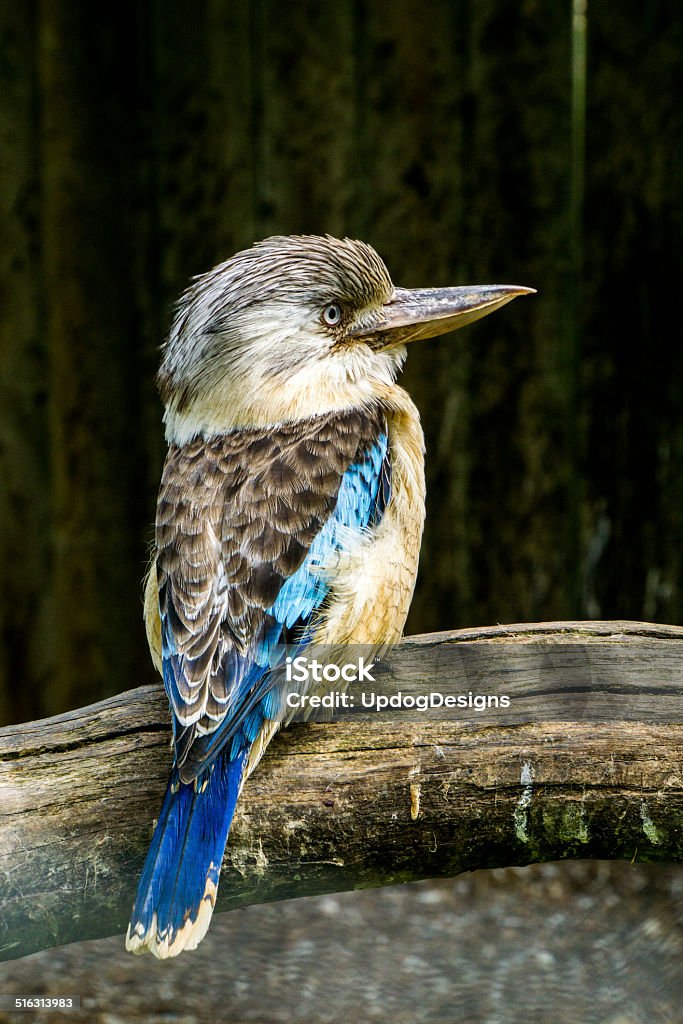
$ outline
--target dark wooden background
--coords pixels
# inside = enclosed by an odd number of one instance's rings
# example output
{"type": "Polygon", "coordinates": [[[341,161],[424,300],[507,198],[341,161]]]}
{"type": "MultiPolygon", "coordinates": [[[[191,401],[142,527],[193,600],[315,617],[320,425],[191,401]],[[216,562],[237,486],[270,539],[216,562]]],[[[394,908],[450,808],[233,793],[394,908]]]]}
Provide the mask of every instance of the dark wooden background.
{"type": "Polygon", "coordinates": [[[258,238],[276,232],[326,232],[363,237],[383,254],[397,284],[512,282],[535,286],[539,293],[450,338],[414,346],[404,378],[422,411],[428,443],[428,524],[410,631],[551,618],[641,618],[683,623],[683,404],[681,179],[683,7],[662,1],[589,3],[587,23],[572,17],[572,4],[522,0],[297,0],[185,0],[98,6],[79,0],[2,4],[0,60],[0,722],[39,717],[153,680],[141,622],[141,588],[165,446],[153,377],[172,302],[189,278],[258,238]]]}

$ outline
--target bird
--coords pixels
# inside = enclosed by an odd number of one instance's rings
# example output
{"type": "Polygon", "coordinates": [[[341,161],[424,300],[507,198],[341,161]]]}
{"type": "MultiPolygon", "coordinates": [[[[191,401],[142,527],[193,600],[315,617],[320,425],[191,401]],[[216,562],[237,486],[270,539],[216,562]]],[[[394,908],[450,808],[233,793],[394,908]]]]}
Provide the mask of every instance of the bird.
{"type": "Polygon", "coordinates": [[[424,439],[417,408],[396,379],[406,357],[406,344],[456,330],[534,289],[507,285],[408,289],[394,286],[384,261],[368,243],[348,238],[293,234],[260,240],[192,281],[176,305],[157,375],[168,447],[158,495],[153,559],[145,588],[144,611],[148,644],[169,699],[173,728],[173,763],[166,792],[138,885],[126,938],[126,949],[164,959],[195,948],[206,934],[215,904],[222,860],[239,793],[273,736],[290,718],[276,670],[282,649],[304,651],[312,645],[360,645],[380,655],[401,637],[414,588],[425,515],[424,439]]]}

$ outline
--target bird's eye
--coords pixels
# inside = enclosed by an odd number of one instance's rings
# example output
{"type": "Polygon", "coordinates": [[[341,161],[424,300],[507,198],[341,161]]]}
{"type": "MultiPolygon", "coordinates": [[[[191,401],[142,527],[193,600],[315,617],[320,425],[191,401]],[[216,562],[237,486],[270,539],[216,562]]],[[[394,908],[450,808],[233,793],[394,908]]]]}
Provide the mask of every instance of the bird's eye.
{"type": "Polygon", "coordinates": [[[342,318],[342,310],[340,305],[336,303],[332,303],[325,307],[322,314],[322,321],[329,326],[335,326],[339,324],[342,318]]]}

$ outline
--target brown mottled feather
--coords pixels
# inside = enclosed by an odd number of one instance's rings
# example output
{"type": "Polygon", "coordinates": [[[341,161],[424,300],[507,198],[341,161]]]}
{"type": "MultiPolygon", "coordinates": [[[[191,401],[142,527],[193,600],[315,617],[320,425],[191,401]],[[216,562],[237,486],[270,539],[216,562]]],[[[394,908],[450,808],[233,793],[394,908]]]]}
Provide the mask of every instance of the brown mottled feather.
{"type": "MultiPolygon", "coordinates": [[[[159,492],[156,537],[156,566],[161,614],[169,619],[178,653],[184,656],[183,671],[173,709],[180,724],[187,727],[176,752],[181,771],[195,737],[214,730],[227,713],[235,711],[235,695],[222,669],[229,650],[243,654],[263,627],[267,610],[274,602],[285,580],[301,566],[312,542],[334,509],[343,473],[386,427],[383,410],[379,406],[320,416],[267,431],[255,429],[237,431],[211,440],[200,440],[169,450],[159,492]]],[[[194,765],[186,770],[194,776],[200,768],[194,765]]]]}

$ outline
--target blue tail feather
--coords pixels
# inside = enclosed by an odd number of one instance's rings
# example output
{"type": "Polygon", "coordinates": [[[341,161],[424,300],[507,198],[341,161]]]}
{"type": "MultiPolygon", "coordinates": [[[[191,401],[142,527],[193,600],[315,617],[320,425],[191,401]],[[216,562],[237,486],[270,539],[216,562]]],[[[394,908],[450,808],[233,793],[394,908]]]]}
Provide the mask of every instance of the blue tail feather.
{"type": "Polygon", "coordinates": [[[248,749],[230,761],[227,753],[219,755],[211,770],[194,785],[180,782],[177,770],[172,773],[136,894],[126,942],[127,948],[135,952],[149,950],[160,958],[177,955],[182,949],[194,948],[206,932],[213,908],[222,859],[234,811],[248,749]]]}

